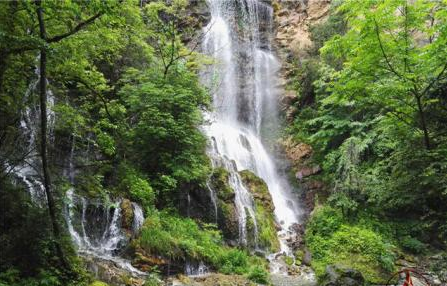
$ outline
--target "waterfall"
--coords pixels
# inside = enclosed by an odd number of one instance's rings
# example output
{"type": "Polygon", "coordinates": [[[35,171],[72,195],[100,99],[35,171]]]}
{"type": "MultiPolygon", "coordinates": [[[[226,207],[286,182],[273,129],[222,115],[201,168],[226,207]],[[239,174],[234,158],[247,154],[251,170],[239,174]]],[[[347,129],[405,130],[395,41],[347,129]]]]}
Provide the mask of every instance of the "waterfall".
{"type": "Polygon", "coordinates": [[[203,262],[196,263],[189,261],[187,261],[185,265],[185,273],[187,276],[194,277],[199,277],[207,275],[209,273],[209,269],[208,268],[203,262]]]}
{"type": "Polygon", "coordinates": [[[136,203],[132,202],[132,205],[134,217],[132,224],[132,230],[134,234],[138,233],[142,226],[143,226],[144,220],[144,216],[142,208],[136,203]]]}
{"type": "MultiPolygon", "coordinates": [[[[68,167],[65,171],[65,175],[69,180],[71,186],[66,193],[66,201],[64,215],[68,230],[77,248],[79,253],[95,257],[113,262],[121,268],[137,276],[142,276],[147,274],[133,267],[128,260],[120,257],[122,251],[128,243],[130,237],[126,236],[121,226],[122,216],[121,203],[120,199],[110,202],[109,200],[91,199],[75,194],[75,179],[76,173],[74,161],[75,157],[75,140],[73,135],[71,151],[68,160],[68,167]]],[[[142,227],[144,220],[144,216],[142,208],[137,204],[132,202],[133,218],[131,227],[132,235],[135,236],[142,227]]]]}
{"type": "MultiPolygon", "coordinates": [[[[32,202],[38,206],[42,206],[46,204],[46,196],[41,174],[41,159],[38,151],[39,148],[37,139],[40,133],[40,108],[35,96],[40,80],[40,69],[36,65],[35,72],[35,77],[29,84],[24,96],[25,109],[23,110],[20,121],[20,129],[26,143],[24,151],[25,156],[19,164],[7,163],[6,169],[11,169],[17,179],[25,184],[30,195],[32,202]]],[[[53,108],[55,101],[52,91],[48,87],[47,92],[47,115],[48,137],[50,142],[54,140],[54,135],[55,114],[53,108]]],[[[38,61],[39,57],[35,59],[38,61]]],[[[49,84],[47,80],[47,85],[49,84]]]]}
{"type": "Polygon", "coordinates": [[[280,65],[273,52],[270,44],[272,32],[272,8],[263,2],[252,0],[234,0],[230,1],[210,0],[208,2],[211,12],[211,21],[204,29],[203,52],[214,59],[215,63],[207,68],[202,75],[203,82],[210,90],[213,98],[213,110],[205,115],[205,119],[209,122],[204,129],[211,142],[208,152],[214,166],[224,167],[230,174],[229,183],[235,192],[235,202],[239,218],[241,244],[246,243],[246,222],[248,215],[255,222],[253,198],[244,186],[238,172],[245,169],[251,170],[267,183],[275,208],[275,216],[282,229],[278,233],[282,253],[291,255],[286,240],[291,226],[299,221],[300,209],[293,197],[292,189],[285,176],[281,175],[271,155],[264,144],[262,135],[274,133],[279,127],[277,101],[280,91],[276,88],[279,82],[277,75],[280,65]]]}

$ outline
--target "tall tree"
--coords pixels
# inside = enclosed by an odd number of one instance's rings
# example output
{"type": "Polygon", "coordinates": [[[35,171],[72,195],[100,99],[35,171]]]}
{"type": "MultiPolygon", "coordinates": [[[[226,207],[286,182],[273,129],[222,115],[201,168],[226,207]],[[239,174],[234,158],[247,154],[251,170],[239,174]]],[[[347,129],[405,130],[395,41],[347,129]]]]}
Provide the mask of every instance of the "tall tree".
{"type": "Polygon", "coordinates": [[[40,47],[39,89],[40,119],[40,153],[42,162],[43,182],[47,200],[49,213],[52,224],[53,236],[54,234],[56,249],[62,266],[68,271],[70,267],[69,264],[64,255],[61,243],[61,228],[58,222],[57,215],[57,210],[51,186],[51,178],[48,165],[47,142],[47,131],[48,127],[47,116],[47,52],[48,46],[52,43],[58,42],[75,34],[101,16],[101,13],[96,14],[88,19],[79,23],[72,29],[65,33],[49,38],[47,36],[44,15],[44,11],[41,0],[35,0],[36,12],[39,25],[39,35],[41,39],[45,44],[40,47]]]}

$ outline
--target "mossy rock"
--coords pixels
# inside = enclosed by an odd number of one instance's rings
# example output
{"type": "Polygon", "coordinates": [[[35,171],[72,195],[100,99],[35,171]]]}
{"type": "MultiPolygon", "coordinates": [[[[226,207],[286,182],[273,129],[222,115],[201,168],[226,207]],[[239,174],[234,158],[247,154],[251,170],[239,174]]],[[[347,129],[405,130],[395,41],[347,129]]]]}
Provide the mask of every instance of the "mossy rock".
{"type": "Polygon", "coordinates": [[[252,195],[255,201],[262,203],[267,210],[272,211],[274,210],[273,202],[266,183],[262,179],[258,177],[252,172],[248,170],[244,170],[239,172],[239,173],[244,184],[248,189],[252,195]]]}
{"type": "Polygon", "coordinates": [[[239,225],[238,218],[235,206],[233,202],[227,203],[221,200],[218,200],[218,223],[219,227],[222,231],[224,238],[228,240],[237,240],[239,235],[239,225]]]}
{"type": "Polygon", "coordinates": [[[303,261],[305,256],[305,252],[301,249],[299,249],[294,253],[295,259],[295,264],[297,265],[301,265],[303,261]]]}
{"type": "Polygon", "coordinates": [[[217,222],[219,227],[222,231],[223,237],[227,240],[237,240],[239,235],[239,225],[237,213],[234,203],[235,194],[233,190],[229,184],[229,175],[228,171],[223,168],[219,167],[214,169],[210,179],[210,185],[212,189],[216,192],[218,213],[217,216],[217,222]]]}
{"type": "Polygon", "coordinates": [[[109,286],[108,284],[100,281],[96,281],[92,282],[89,286],[109,286]]]}
{"type": "Polygon", "coordinates": [[[280,247],[277,235],[276,225],[274,215],[274,205],[266,183],[249,170],[244,170],[239,173],[244,184],[252,195],[255,203],[255,213],[258,230],[258,246],[272,252],[279,251],[280,247]]]}
{"type": "Polygon", "coordinates": [[[212,189],[216,192],[217,198],[226,202],[231,202],[234,200],[235,194],[232,188],[230,187],[229,182],[229,175],[228,171],[223,168],[217,168],[213,170],[210,181],[212,189]]]}
{"type": "Polygon", "coordinates": [[[121,208],[122,217],[121,220],[122,224],[122,228],[123,228],[129,231],[132,229],[132,225],[134,217],[134,214],[132,205],[131,201],[127,199],[123,199],[120,206],[121,208]]]}
{"type": "MultiPolygon", "coordinates": [[[[253,219],[250,215],[248,210],[246,208],[246,222],[247,240],[248,245],[250,248],[254,248],[256,247],[255,238],[255,223],[253,219]]],[[[258,231],[259,233],[259,228],[258,231]]]]}

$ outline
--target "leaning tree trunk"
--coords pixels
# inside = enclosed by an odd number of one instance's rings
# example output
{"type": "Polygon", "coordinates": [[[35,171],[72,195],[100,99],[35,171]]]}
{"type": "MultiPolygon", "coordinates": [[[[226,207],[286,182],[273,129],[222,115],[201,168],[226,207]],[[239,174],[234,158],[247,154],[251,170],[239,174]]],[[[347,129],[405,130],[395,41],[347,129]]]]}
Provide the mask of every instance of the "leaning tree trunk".
{"type": "MultiPolygon", "coordinates": [[[[45,46],[40,49],[40,80],[39,84],[40,114],[41,127],[40,134],[40,152],[42,163],[42,167],[45,191],[48,205],[48,209],[52,225],[52,229],[54,237],[54,241],[57,253],[60,260],[61,266],[68,270],[69,270],[69,264],[64,256],[61,244],[61,230],[57,218],[55,201],[51,189],[51,183],[48,165],[47,146],[47,89],[46,85],[47,81],[46,71],[47,57],[46,48],[45,46]]],[[[39,21],[40,36],[42,40],[46,41],[46,35],[45,26],[43,18],[43,13],[40,1],[36,1],[38,21],[39,21]]]]}

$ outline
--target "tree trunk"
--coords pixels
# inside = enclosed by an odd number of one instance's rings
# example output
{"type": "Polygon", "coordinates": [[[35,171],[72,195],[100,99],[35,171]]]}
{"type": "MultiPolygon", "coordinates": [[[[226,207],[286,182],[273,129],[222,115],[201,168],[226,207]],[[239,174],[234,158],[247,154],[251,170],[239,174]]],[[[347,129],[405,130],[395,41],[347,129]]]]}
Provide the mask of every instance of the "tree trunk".
{"type": "Polygon", "coordinates": [[[427,150],[429,150],[431,146],[430,145],[430,140],[427,126],[426,121],[425,115],[421,101],[421,96],[417,95],[415,95],[418,108],[418,111],[420,119],[421,128],[423,132],[424,136],[424,143],[427,150]]]}
{"type": "MultiPolygon", "coordinates": [[[[58,223],[55,202],[51,189],[51,181],[48,167],[47,146],[47,89],[46,84],[47,80],[46,73],[46,68],[47,58],[46,47],[40,48],[40,78],[39,82],[40,116],[41,125],[40,140],[40,152],[42,163],[42,167],[45,191],[48,205],[48,209],[52,225],[52,229],[54,237],[54,241],[58,257],[59,257],[61,265],[67,270],[69,270],[69,265],[64,256],[61,244],[61,229],[58,223]]],[[[43,13],[40,1],[36,1],[39,24],[40,34],[41,39],[46,40],[46,32],[43,17],[43,13]]]]}

